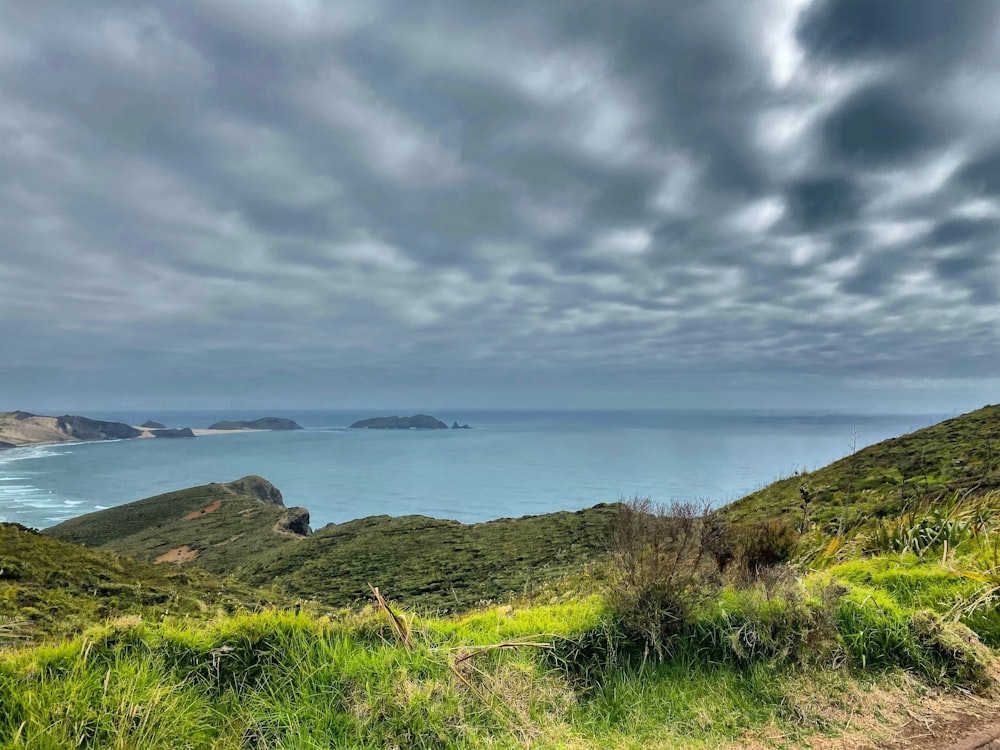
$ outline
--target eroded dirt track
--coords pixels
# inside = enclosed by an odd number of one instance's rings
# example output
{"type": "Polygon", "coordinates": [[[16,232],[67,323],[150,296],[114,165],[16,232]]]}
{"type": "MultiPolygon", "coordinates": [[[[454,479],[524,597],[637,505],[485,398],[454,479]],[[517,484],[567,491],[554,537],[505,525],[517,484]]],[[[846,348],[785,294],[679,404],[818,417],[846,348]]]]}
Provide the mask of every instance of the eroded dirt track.
{"type": "Polygon", "coordinates": [[[897,743],[888,746],[893,750],[1000,750],[1000,715],[993,712],[985,714],[965,714],[961,713],[925,725],[918,723],[907,725],[903,738],[897,743]]]}

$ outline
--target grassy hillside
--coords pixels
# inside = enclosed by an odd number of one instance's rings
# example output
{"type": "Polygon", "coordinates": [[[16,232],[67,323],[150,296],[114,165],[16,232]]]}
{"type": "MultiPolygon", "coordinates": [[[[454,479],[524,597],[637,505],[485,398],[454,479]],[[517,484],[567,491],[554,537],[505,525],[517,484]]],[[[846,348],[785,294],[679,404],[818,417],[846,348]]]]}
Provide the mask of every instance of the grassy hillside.
{"type": "Polygon", "coordinates": [[[869,526],[884,517],[897,516],[909,508],[937,503],[956,494],[975,496],[1000,488],[1000,405],[991,405],[912,433],[875,444],[820,469],[778,481],[724,508],[722,514],[737,524],[767,519],[785,519],[827,535],[835,535],[841,527],[869,526]]]}
{"type": "MultiPolygon", "coordinates": [[[[921,719],[921,706],[949,701],[947,689],[962,688],[963,707],[969,705],[968,691],[988,691],[995,660],[970,631],[914,604],[915,598],[938,599],[938,611],[966,585],[928,562],[909,571],[887,564],[871,570],[879,575],[862,584],[852,582],[866,570],[831,571],[785,582],[726,588],[693,613],[661,658],[644,654],[600,596],[529,607],[493,607],[460,617],[419,619],[403,610],[372,609],[330,618],[274,611],[180,626],[129,619],[105,625],[69,642],[0,655],[0,748],[279,748],[699,748],[737,745],[799,747],[839,736],[836,747],[860,747],[898,735],[901,725],[921,719]]],[[[986,697],[975,703],[983,710],[997,710],[997,701],[986,697]]]]}
{"type": "Polygon", "coordinates": [[[75,633],[106,618],[138,614],[155,621],[164,616],[193,616],[201,619],[220,611],[233,611],[286,601],[280,594],[258,591],[229,579],[221,579],[198,570],[184,570],[137,561],[117,554],[47,538],[15,524],[0,524],[0,648],[49,636],[75,633]]]}
{"type": "Polygon", "coordinates": [[[237,572],[241,579],[259,584],[275,581],[296,595],[313,598],[332,606],[345,606],[370,599],[369,584],[377,586],[399,601],[429,609],[444,610],[466,609],[484,600],[500,601],[512,594],[529,593],[540,585],[582,570],[585,565],[606,555],[617,506],[599,505],[584,511],[555,513],[469,525],[419,516],[396,517],[378,516],[325,527],[297,544],[274,548],[243,565],[237,572]]]}
{"type": "Polygon", "coordinates": [[[216,483],[177,491],[78,517],[44,530],[43,534],[58,539],[112,550],[138,558],[184,564],[195,563],[197,567],[217,573],[231,573],[253,556],[271,548],[293,546],[302,536],[282,527],[283,520],[309,518],[304,509],[285,509],[278,489],[259,477],[247,477],[225,485],[216,483]]]}
{"type": "Polygon", "coordinates": [[[564,512],[470,525],[418,516],[395,517],[377,516],[328,526],[310,535],[292,534],[275,526],[299,511],[280,506],[280,492],[256,476],[228,484],[212,484],[178,491],[78,517],[41,532],[48,536],[107,549],[142,559],[163,561],[235,576],[253,585],[277,584],[298,596],[316,599],[330,606],[346,606],[370,599],[369,585],[378,586],[398,600],[433,609],[459,609],[521,593],[574,572],[607,552],[615,506],[603,505],[575,513],[564,512]]]}

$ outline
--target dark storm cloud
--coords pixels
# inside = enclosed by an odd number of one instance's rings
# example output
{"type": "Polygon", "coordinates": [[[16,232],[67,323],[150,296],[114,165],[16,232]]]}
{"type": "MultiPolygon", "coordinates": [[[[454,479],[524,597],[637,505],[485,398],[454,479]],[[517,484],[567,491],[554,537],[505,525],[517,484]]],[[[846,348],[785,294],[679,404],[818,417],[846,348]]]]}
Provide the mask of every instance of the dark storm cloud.
{"type": "Polygon", "coordinates": [[[756,383],[795,376],[962,379],[998,363],[1000,55],[995,3],[883,0],[714,0],[698,3],[633,0],[615,5],[558,0],[530,7],[501,3],[326,3],[309,0],[19,3],[0,1],[0,385],[25,398],[42,398],[60,384],[92,396],[105,387],[130,396],[232,393],[305,404],[410,385],[423,395],[501,391],[515,381],[558,393],[568,381],[603,391],[623,387],[638,406],[669,383],[676,399],[729,371],[756,383]],[[89,355],[85,377],[64,364],[89,355]]]}
{"type": "Polygon", "coordinates": [[[896,89],[884,84],[879,84],[861,89],[850,96],[827,118],[822,127],[822,137],[826,148],[833,159],[844,159],[864,164],[869,163],[877,165],[899,163],[917,157],[938,143],[942,136],[939,126],[933,122],[933,113],[922,110],[904,98],[896,89]]]}
{"type": "Polygon", "coordinates": [[[957,183],[975,192],[993,195],[1000,195],[1000,148],[996,148],[983,153],[977,154],[958,170],[955,177],[957,183]]]}
{"type": "Polygon", "coordinates": [[[909,0],[829,0],[813,3],[802,16],[798,30],[799,39],[815,54],[836,58],[846,62],[873,57],[896,55],[925,55],[933,51],[950,60],[960,60],[965,47],[972,39],[989,37],[998,7],[989,0],[965,0],[956,3],[933,0],[926,2],[913,2],[909,0]]]}
{"type": "Polygon", "coordinates": [[[939,245],[950,245],[963,244],[977,239],[984,240],[991,238],[995,240],[1000,236],[1000,224],[997,220],[959,218],[944,220],[935,227],[927,238],[931,243],[939,245]]]}
{"type": "Polygon", "coordinates": [[[786,197],[788,216],[801,228],[807,230],[820,229],[826,226],[855,218],[863,206],[863,198],[856,187],[850,180],[843,177],[818,177],[796,180],[788,189],[786,197]]]}

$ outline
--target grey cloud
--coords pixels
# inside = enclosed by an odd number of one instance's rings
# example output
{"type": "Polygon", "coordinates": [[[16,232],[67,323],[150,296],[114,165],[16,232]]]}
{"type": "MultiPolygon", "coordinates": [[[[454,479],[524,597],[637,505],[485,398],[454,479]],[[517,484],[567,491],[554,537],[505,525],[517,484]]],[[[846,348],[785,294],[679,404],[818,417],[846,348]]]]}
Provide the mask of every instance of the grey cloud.
{"type": "Polygon", "coordinates": [[[695,384],[725,371],[758,374],[761,380],[865,373],[886,378],[997,364],[997,205],[1000,158],[988,145],[995,136],[996,58],[984,40],[999,28],[988,3],[911,5],[900,0],[813,2],[799,19],[785,0],[632,1],[612,6],[559,0],[529,8],[439,0],[419,7],[399,2],[284,5],[205,0],[183,4],[113,2],[26,4],[0,1],[0,140],[0,385],[14,393],[70,387],[71,373],[38,377],[39,370],[88,353],[87,393],[99,393],[102,376],[121,393],[154,392],[182,400],[184,382],[215,394],[254,371],[248,393],[318,400],[359,387],[405,389],[407,372],[446,398],[456,383],[529,383],[558,390],[570,380],[604,392],[625,382],[636,405],[670,381],[695,384]]]}
{"type": "Polygon", "coordinates": [[[798,180],[789,187],[786,198],[789,218],[800,228],[808,230],[818,229],[847,220],[855,218],[863,205],[863,197],[852,181],[843,177],[815,177],[798,180]]]}
{"type": "Polygon", "coordinates": [[[801,18],[798,27],[798,39],[816,54],[849,61],[870,56],[899,55],[924,55],[935,52],[954,58],[961,54],[972,39],[988,35],[995,22],[997,10],[996,5],[988,0],[967,0],[957,3],[938,0],[915,2],[908,0],[880,0],[874,3],[863,0],[819,0],[810,5],[801,18]]]}
{"type": "Polygon", "coordinates": [[[942,134],[931,113],[920,109],[888,85],[876,84],[855,92],[826,119],[822,127],[823,143],[833,159],[842,158],[858,164],[898,164],[925,153],[942,140],[942,134]]]}
{"type": "Polygon", "coordinates": [[[959,218],[945,220],[938,224],[930,233],[928,237],[929,242],[938,245],[951,245],[964,243],[972,240],[989,238],[1000,239],[1000,223],[996,220],[959,218]]]}
{"type": "Polygon", "coordinates": [[[968,188],[974,192],[1000,196],[1000,148],[998,148],[978,155],[962,166],[957,172],[954,179],[960,184],[968,188]]]}

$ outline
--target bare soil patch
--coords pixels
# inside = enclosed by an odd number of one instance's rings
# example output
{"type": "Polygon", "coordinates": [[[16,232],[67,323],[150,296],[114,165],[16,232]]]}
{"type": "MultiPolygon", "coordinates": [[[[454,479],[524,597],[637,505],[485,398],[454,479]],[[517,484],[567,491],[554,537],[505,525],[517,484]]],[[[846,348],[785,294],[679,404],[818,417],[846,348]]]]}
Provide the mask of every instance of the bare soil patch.
{"type": "Polygon", "coordinates": [[[201,509],[190,512],[183,517],[183,520],[187,521],[196,519],[203,516],[216,512],[221,507],[222,503],[222,499],[217,499],[207,506],[201,509]]]}
{"type": "Polygon", "coordinates": [[[187,544],[167,551],[155,558],[155,563],[169,563],[182,564],[192,561],[198,557],[198,551],[190,548],[187,544]]]}

